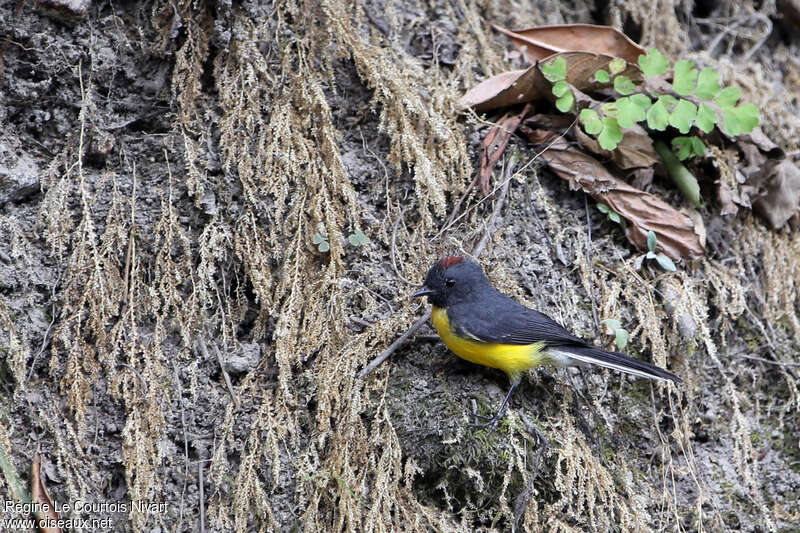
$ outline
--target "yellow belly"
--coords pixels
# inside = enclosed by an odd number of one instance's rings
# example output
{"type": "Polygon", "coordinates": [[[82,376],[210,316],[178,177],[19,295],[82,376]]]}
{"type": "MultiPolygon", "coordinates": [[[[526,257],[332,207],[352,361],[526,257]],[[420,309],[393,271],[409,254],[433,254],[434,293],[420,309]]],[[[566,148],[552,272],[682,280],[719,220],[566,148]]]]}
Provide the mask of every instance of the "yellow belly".
{"type": "Polygon", "coordinates": [[[484,343],[458,336],[451,330],[448,317],[445,309],[434,307],[432,313],[432,320],[438,334],[451,351],[461,358],[474,363],[502,370],[512,379],[531,368],[545,363],[545,358],[542,353],[543,343],[538,343],[526,345],[513,345],[494,343],[484,343]]]}

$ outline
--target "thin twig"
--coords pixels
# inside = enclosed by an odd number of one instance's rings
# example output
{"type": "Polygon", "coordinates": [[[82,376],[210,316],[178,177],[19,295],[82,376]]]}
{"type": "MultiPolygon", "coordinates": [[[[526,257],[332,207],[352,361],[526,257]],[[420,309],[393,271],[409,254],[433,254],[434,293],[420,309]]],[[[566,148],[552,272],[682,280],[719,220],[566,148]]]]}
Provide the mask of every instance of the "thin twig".
{"type": "Polygon", "coordinates": [[[450,223],[445,225],[433,238],[433,241],[437,239],[448,229],[455,223],[475,209],[492,196],[500,189],[505,186],[506,182],[518,176],[538,159],[557,142],[564,138],[566,134],[577,122],[577,116],[572,122],[564,131],[557,135],[543,148],[529,160],[515,173],[502,182],[496,185],[489,193],[485,195],[467,210],[456,218],[450,223]]]}
{"type": "Polygon", "coordinates": [[[134,227],[132,226],[129,232],[129,239],[127,248],[125,265],[124,265],[123,292],[122,299],[123,309],[127,302],[129,283],[130,269],[134,235],[134,227]]]}
{"type": "Polygon", "coordinates": [[[538,450],[534,459],[534,463],[530,478],[524,490],[517,496],[514,506],[514,516],[513,531],[518,529],[522,518],[530,502],[534,484],[537,478],[541,464],[541,459],[544,452],[548,450],[550,443],[543,433],[531,422],[527,418],[523,413],[519,415],[525,425],[529,433],[536,437],[538,450]]]}
{"type": "MultiPolygon", "coordinates": [[[[525,189],[527,204],[531,212],[539,227],[539,229],[547,242],[550,249],[555,251],[555,248],[543,223],[531,199],[532,194],[529,186],[526,180],[522,180],[522,183],[525,189]]],[[[558,257],[559,254],[555,253],[557,257],[561,262],[562,258],[558,257]]],[[[563,263],[566,267],[566,262],[563,263]]]]}
{"type": "Polygon", "coordinates": [[[509,188],[511,180],[509,176],[513,173],[514,163],[509,162],[506,172],[507,179],[504,180],[504,185],[499,194],[491,217],[486,227],[484,234],[474,249],[472,255],[477,258],[483,251],[487,243],[493,227],[503,207],[509,188]]]}
{"type": "Polygon", "coordinates": [[[775,344],[770,336],[766,330],[762,322],[756,316],[746,303],[744,306],[745,310],[754,324],[759,328],[761,332],[768,344],[770,348],[775,349],[775,344]]]}
{"type": "Polygon", "coordinates": [[[391,259],[393,268],[397,277],[407,284],[412,285],[412,283],[403,276],[400,272],[397,266],[396,261],[396,237],[398,225],[401,220],[402,220],[404,215],[407,208],[403,208],[393,224],[393,228],[391,240],[391,259]]]}
{"type": "Polygon", "coordinates": [[[146,397],[148,393],[148,390],[146,382],[140,372],[132,366],[125,363],[120,363],[119,366],[126,368],[130,370],[135,374],[139,381],[142,387],[143,392],[143,396],[146,397]]]}
{"type": "Polygon", "coordinates": [[[200,533],[205,533],[205,516],[204,493],[204,475],[203,470],[205,461],[200,460],[202,461],[198,461],[199,476],[199,494],[200,516],[200,533]]]}
{"type": "Polygon", "coordinates": [[[755,356],[751,356],[742,354],[733,354],[742,358],[756,361],[777,366],[790,367],[800,367],[800,362],[789,362],[775,361],[755,356]]]}
{"type": "Polygon", "coordinates": [[[722,26],[722,30],[708,46],[706,50],[706,53],[713,57],[713,51],[726,35],[732,32],[745,21],[740,19],[731,24],[732,25],[722,26]]]}
{"type": "Polygon", "coordinates": [[[185,412],[182,393],[182,389],[179,377],[177,365],[174,365],[174,375],[178,396],[178,401],[181,412],[181,420],[183,433],[184,455],[184,482],[181,494],[179,513],[179,527],[176,529],[180,530],[180,525],[182,524],[184,511],[184,500],[189,478],[189,462],[188,439],[186,425],[185,412]]]}
{"type": "MultiPolygon", "coordinates": [[[[588,195],[584,195],[585,210],[587,218],[587,236],[586,259],[587,268],[591,268],[592,227],[591,222],[591,217],[588,205],[588,195]]],[[[591,302],[591,308],[594,321],[596,327],[596,331],[600,331],[600,328],[597,314],[596,305],[591,280],[589,280],[588,287],[588,291],[591,302]]]]}
{"type": "Polygon", "coordinates": [[[402,335],[396,340],[383,352],[360,372],[359,371],[358,377],[363,378],[366,376],[393,354],[398,348],[404,344],[406,340],[412,336],[415,332],[425,324],[430,317],[431,311],[429,310],[421,317],[402,335]]]}
{"type": "MultiPolygon", "coordinates": [[[[220,352],[216,345],[214,345],[217,360],[223,375],[229,393],[236,408],[239,409],[239,403],[234,391],[230,377],[224,367],[220,352]]],[[[201,352],[201,356],[205,359],[210,359],[210,354],[203,338],[199,336],[196,341],[196,347],[201,352]]]]}
{"type": "Polygon", "coordinates": [[[220,351],[218,347],[215,342],[214,348],[217,360],[219,364],[230,395],[234,403],[234,406],[238,409],[240,405],[237,397],[235,394],[231,380],[229,375],[227,371],[225,370],[220,351]]]}
{"type": "Polygon", "coordinates": [[[449,227],[458,213],[462,204],[467,197],[478,182],[481,176],[477,175],[476,176],[471,183],[466,189],[454,207],[452,212],[445,223],[443,227],[445,228],[449,227]]]}
{"type": "Polygon", "coordinates": [[[356,316],[350,316],[350,319],[354,324],[362,326],[367,328],[372,327],[373,323],[356,316]]]}
{"type": "Polygon", "coordinates": [[[44,352],[48,344],[48,337],[49,337],[56,319],[56,296],[55,294],[56,284],[54,284],[51,289],[51,298],[52,308],[51,312],[52,314],[51,321],[43,337],[40,349],[34,357],[32,361],[27,375],[26,382],[30,382],[31,377],[38,359],[44,352]]]}
{"type": "Polygon", "coordinates": [[[766,27],[765,31],[761,38],[742,56],[742,62],[748,62],[754,53],[768,40],[772,33],[773,27],[772,21],[765,15],[761,13],[754,13],[751,17],[756,18],[764,23],[766,27]]]}

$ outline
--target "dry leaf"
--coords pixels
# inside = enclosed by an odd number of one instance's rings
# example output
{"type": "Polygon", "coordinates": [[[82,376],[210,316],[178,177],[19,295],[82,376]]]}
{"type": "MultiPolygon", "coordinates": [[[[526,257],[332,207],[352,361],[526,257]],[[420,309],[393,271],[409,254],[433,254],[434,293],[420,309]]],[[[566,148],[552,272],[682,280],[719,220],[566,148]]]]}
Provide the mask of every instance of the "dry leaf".
{"type": "Polygon", "coordinates": [[[549,146],[543,154],[544,159],[555,173],[567,181],[574,190],[581,189],[598,201],[606,204],[630,222],[625,234],[630,241],[641,250],[647,250],[647,234],[650,229],[656,233],[659,249],[673,259],[694,259],[703,256],[705,252],[691,219],[655,196],[635,188],[612,175],[593,157],[569,146],[563,138],[558,139],[554,132],[542,130],[526,131],[533,143],[545,143],[549,146]]]}
{"type": "MultiPolygon", "coordinates": [[[[41,474],[41,455],[37,452],[34,456],[31,468],[31,501],[43,511],[34,513],[38,520],[46,520],[49,522],[57,522],[59,518],[54,505],[41,474]]],[[[42,533],[62,533],[61,527],[48,527],[39,522],[39,528],[42,533]]]]}
{"type": "MultiPolygon", "coordinates": [[[[566,81],[575,88],[582,91],[588,89],[592,90],[607,86],[607,83],[601,83],[594,80],[595,73],[601,69],[606,69],[615,56],[583,51],[569,51],[553,55],[548,60],[560,57],[564,59],[566,64],[566,81]]],[[[623,71],[617,74],[617,76],[625,75],[635,83],[640,83],[644,77],[636,63],[628,63],[623,71]]]]}
{"type": "Polygon", "coordinates": [[[629,183],[637,189],[645,190],[649,188],[652,184],[655,171],[655,167],[651,167],[649,168],[641,168],[637,169],[628,175],[629,183]]]}
{"type": "Polygon", "coordinates": [[[584,132],[581,128],[576,127],[574,131],[577,141],[593,153],[603,156],[614,161],[618,167],[625,170],[650,167],[662,161],[654,149],[652,140],[645,130],[638,124],[633,127],[622,130],[623,136],[616,149],[612,151],[602,149],[597,140],[584,132]]]}
{"type": "Polygon", "coordinates": [[[762,151],[766,153],[771,159],[781,159],[785,157],[784,151],[763,133],[763,131],[760,127],[756,127],[749,133],[741,135],[735,138],[740,144],[743,142],[749,142],[754,144],[762,151]]]}
{"type": "Polygon", "coordinates": [[[551,85],[543,76],[535,64],[527,69],[507,72],[492,77],[482,82],[467,92],[460,100],[460,107],[465,108],[473,107],[477,112],[481,112],[497,108],[510,106],[547,98],[551,90],[551,85]]]}
{"type": "Polygon", "coordinates": [[[572,126],[575,122],[574,117],[568,114],[535,114],[528,117],[523,123],[525,127],[535,129],[535,128],[562,131],[572,126]]]}
{"type": "Polygon", "coordinates": [[[502,155],[507,145],[510,138],[533,107],[529,104],[524,107],[521,113],[514,115],[507,113],[493,126],[487,134],[482,144],[481,157],[481,166],[479,174],[479,183],[481,191],[484,195],[488,195],[491,188],[490,179],[493,168],[502,155]]]}
{"type": "Polygon", "coordinates": [[[730,215],[735,215],[738,211],[738,205],[741,205],[742,201],[739,194],[728,184],[721,180],[717,180],[717,197],[721,207],[720,208],[719,214],[723,216],[730,215]]]}
{"type": "Polygon", "coordinates": [[[534,63],[553,54],[568,51],[583,51],[623,58],[630,63],[636,65],[639,55],[646,54],[645,50],[630,39],[623,33],[611,27],[585,24],[561,25],[542,26],[519,30],[508,30],[492,24],[492,27],[508,36],[516,47],[525,55],[529,62],[534,63]]]}
{"type": "Polygon", "coordinates": [[[773,167],[766,176],[763,182],[764,194],[754,202],[754,208],[757,213],[764,218],[773,229],[779,229],[800,210],[800,170],[792,161],[784,160],[773,167]]]}
{"type": "MultiPolygon", "coordinates": [[[[553,101],[552,86],[542,74],[537,65],[533,65],[527,69],[511,71],[494,76],[482,82],[468,91],[461,99],[459,104],[463,108],[473,108],[478,112],[540,100],[553,101]]],[[[582,91],[586,89],[595,89],[604,85],[593,80],[597,70],[606,68],[613,57],[587,52],[564,52],[556,55],[566,61],[566,81],[575,89],[582,91]]],[[[622,73],[636,83],[641,82],[642,74],[638,67],[629,64],[622,73]]],[[[581,95],[576,94],[576,99],[581,95]]]]}

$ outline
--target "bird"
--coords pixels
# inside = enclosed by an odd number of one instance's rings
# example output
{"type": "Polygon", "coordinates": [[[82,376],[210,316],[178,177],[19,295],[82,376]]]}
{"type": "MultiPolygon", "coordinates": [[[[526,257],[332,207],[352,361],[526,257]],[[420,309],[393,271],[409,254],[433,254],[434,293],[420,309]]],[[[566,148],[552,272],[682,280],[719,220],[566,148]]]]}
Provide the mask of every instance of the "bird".
{"type": "Polygon", "coordinates": [[[604,350],[572,334],[550,317],[536,310],[523,306],[493,287],[478,264],[460,256],[449,256],[441,259],[431,267],[422,286],[412,297],[426,297],[432,306],[431,318],[438,335],[453,353],[470,362],[502,370],[509,378],[510,388],[496,415],[483,427],[490,426],[492,432],[504,414],[514,391],[520,383],[522,376],[527,370],[542,365],[566,366],[595,365],[650,379],[678,383],[683,380],[663,368],[630,357],[622,353],[604,350]]]}

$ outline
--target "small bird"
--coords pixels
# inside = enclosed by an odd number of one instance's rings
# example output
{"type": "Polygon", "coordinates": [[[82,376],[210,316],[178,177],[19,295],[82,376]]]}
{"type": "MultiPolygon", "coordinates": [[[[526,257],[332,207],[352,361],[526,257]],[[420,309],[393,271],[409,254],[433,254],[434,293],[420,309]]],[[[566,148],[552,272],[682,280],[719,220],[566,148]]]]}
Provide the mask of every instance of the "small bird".
{"type": "Polygon", "coordinates": [[[441,258],[429,271],[423,286],[412,297],[427,296],[432,306],[432,320],[438,334],[451,351],[465,360],[504,371],[510,380],[510,388],[499,410],[492,420],[485,425],[494,429],[506,410],[508,403],[524,372],[534,367],[542,365],[568,366],[590,364],[613,369],[641,377],[680,383],[681,379],[664,369],[629,357],[621,353],[603,350],[573,335],[545,314],[521,305],[493,288],[478,264],[457,256],[441,258]]]}

